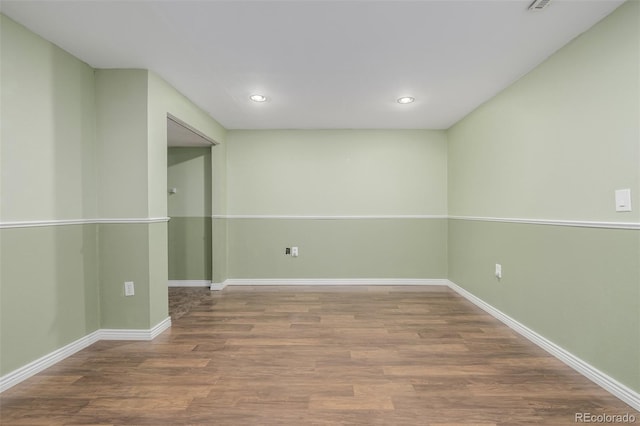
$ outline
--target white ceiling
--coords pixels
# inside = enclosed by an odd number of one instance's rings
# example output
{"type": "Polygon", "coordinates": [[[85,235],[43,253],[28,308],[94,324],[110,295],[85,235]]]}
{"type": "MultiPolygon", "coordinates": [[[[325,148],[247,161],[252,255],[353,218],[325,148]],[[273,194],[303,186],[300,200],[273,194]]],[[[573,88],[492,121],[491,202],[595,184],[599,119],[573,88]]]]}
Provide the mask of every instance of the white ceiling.
{"type": "Polygon", "coordinates": [[[554,0],[541,12],[527,11],[530,0],[409,1],[397,0],[253,1],[175,0],[141,1],[87,0],[68,1],[2,0],[0,11],[96,68],[147,68],[157,73],[229,129],[306,128],[447,128],[520,77],[622,4],[621,0],[554,0]],[[259,104],[248,100],[250,93],[264,93],[269,101],[259,104]],[[400,105],[395,100],[404,94],[417,98],[414,104],[400,105]]]}

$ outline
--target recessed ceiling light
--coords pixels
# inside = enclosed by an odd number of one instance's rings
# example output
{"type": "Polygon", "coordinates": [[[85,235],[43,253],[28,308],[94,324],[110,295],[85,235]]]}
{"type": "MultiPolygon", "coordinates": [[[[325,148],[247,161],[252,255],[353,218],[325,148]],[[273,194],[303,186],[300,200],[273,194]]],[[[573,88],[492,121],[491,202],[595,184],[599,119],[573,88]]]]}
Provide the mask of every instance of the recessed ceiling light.
{"type": "Polygon", "coordinates": [[[407,96],[396,99],[398,100],[396,101],[401,104],[407,104],[411,103],[415,101],[415,98],[407,96]]]}
{"type": "Polygon", "coordinates": [[[253,94],[249,97],[252,101],[257,102],[264,102],[267,100],[266,96],[259,94],[253,94]]]}

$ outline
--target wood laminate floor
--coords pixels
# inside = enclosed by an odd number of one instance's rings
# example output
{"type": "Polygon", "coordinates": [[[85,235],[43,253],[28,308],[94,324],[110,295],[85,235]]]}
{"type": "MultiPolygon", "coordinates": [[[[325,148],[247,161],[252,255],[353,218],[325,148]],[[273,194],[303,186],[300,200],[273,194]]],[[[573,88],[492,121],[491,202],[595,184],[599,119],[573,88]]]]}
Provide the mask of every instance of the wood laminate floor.
{"type": "Polygon", "coordinates": [[[575,425],[575,413],[608,414],[639,414],[635,411],[445,287],[231,287],[219,292],[197,289],[170,289],[172,328],[151,342],[101,341],[0,394],[0,417],[2,425],[353,425],[575,425]]]}

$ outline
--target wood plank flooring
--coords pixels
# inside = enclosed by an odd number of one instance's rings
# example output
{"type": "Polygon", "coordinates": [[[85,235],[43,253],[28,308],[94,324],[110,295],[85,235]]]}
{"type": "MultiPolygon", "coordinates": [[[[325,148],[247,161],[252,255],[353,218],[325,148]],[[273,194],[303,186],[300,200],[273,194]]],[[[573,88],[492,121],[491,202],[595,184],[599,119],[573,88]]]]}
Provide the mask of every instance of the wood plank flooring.
{"type": "Polygon", "coordinates": [[[575,413],[610,414],[638,413],[445,287],[366,287],[230,287],[219,293],[201,289],[170,289],[172,328],[151,342],[101,341],[24,382],[0,394],[0,419],[2,425],[376,425],[575,425],[575,413]]]}

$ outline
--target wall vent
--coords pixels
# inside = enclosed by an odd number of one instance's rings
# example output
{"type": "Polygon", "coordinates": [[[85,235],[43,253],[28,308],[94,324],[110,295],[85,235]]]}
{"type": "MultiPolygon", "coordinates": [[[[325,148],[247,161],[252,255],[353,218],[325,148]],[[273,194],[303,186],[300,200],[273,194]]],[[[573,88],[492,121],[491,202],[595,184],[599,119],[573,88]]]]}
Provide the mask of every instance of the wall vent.
{"type": "Polygon", "coordinates": [[[528,9],[532,11],[539,11],[545,8],[550,4],[551,0],[535,0],[529,7],[528,9]]]}

